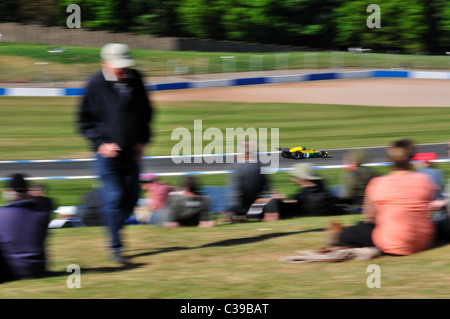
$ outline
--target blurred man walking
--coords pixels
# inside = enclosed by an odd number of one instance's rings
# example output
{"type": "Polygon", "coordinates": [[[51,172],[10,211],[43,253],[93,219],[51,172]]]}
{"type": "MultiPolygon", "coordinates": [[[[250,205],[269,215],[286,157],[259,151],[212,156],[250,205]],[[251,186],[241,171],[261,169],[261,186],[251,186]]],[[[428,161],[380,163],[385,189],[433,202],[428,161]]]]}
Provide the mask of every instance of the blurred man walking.
{"type": "Polygon", "coordinates": [[[123,243],[120,232],[125,220],[132,212],[138,200],[140,188],[139,183],[140,161],[144,153],[144,149],[150,138],[150,124],[153,111],[142,78],[139,72],[131,68],[135,63],[130,54],[128,46],[124,44],[111,43],[104,46],[101,51],[101,71],[94,75],[88,82],[78,113],[78,126],[81,134],[91,142],[92,149],[97,155],[96,167],[102,181],[102,190],[103,212],[110,236],[110,245],[113,261],[124,262],[124,258],[121,254],[123,243]]]}

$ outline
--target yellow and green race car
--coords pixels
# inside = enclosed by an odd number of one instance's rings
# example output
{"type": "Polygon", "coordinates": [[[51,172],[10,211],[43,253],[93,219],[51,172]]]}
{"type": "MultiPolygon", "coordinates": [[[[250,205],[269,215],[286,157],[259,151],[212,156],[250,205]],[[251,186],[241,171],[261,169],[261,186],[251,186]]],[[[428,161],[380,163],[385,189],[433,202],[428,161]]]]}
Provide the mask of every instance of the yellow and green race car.
{"type": "Polygon", "coordinates": [[[282,148],[280,147],[277,149],[281,151],[281,156],[285,158],[301,159],[308,158],[331,158],[332,156],[326,151],[319,151],[311,148],[307,149],[303,146],[298,146],[300,147],[288,148],[282,148]]]}

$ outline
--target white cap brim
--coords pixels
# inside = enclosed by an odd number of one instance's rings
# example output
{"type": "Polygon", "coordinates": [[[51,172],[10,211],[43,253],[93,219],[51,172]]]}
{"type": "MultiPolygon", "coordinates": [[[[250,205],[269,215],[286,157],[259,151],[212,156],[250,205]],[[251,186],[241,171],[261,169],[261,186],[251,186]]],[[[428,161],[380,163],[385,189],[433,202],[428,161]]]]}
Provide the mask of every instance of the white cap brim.
{"type": "Polygon", "coordinates": [[[119,60],[108,60],[110,66],[114,68],[126,68],[131,67],[135,65],[135,61],[131,59],[121,59],[119,60]]]}

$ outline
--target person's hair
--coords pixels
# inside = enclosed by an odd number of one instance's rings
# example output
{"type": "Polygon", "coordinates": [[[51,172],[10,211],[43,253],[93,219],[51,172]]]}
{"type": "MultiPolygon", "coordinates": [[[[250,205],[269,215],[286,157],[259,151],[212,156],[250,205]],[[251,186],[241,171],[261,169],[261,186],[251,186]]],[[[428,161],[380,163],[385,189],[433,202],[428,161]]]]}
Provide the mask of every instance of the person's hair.
{"type": "Polygon", "coordinates": [[[397,147],[405,149],[408,153],[410,158],[412,159],[415,156],[416,152],[416,146],[414,141],[410,139],[402,139],[395,141],[392,145],[392,147],[397,147]]]}
{"type": "Polygon", "coordinates": [[[199,189],[197,181],[195,177],[191,176],[187,176],[184,180],[184,187],[189,191],[196,195],[199,194],[199,189]]]}
{"type": "Polygon", "coordinates": [[[10,177],[7,184],[7,188],[10,189],[11,194],[8,196],[8,200],[16,201],[17,200],[24,200],[29,198],[28,191],[28,184],[25,178],[25,175],[19,173],[15,173],[15,174],[10,175],[10,177]]]}
{"type": "Polygon", "coordinates": [[[416,148],[414,142],[408,139],[401,139],[403,140],[398,140],[394,142],[391,146],[386,149],[386,153],[390,161],[394,163],[394,168],[398,170],[410,170],[411,166],[410,160],[414,157],[416,148]]]}
{"type": "Polygon", "coordinates": [[[10,189],[17,193],[23,194],[28,192],[28,184],[26,180],[24,175],[20,173],[16,173],[11,175],[9,181],[9,185],[8,185],[10,189]]]}

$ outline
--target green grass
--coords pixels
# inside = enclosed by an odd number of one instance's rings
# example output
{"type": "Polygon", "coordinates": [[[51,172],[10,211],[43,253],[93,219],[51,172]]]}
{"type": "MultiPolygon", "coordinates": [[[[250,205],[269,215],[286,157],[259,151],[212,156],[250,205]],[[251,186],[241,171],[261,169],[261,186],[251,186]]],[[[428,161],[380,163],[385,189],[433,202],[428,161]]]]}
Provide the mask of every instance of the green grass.
{"type": "MultiPolygon", "coordinates": [[[[171,140],[172,131],[180,126],[189,129],[193,137],[194,120],[202,120],[203,131],[210,127],[219,128],[225,138],[227,128],[268,128],[268,140],[272,137],[270,128],[279,128],[279,145],[267,145],[271,148],[279,146],[292,147],[300,144],[320,149],[375,146],[386,145],[398,138],[412,138],[418,143],[446,142],[448,138],[448,124],[450,120],[450,113],[447,108],[429,107],[408,107],[396,108],[282,103],[199,102],[158,102],[154,104],[156,110],[153,127],[154,137],[145,155],[170,155],[173,147],[180,140],[171,140]]],[[[80,99],[69,97],[0,97],[1,104],[0,115],[0,160],[79,158],[91,157],[87,142],[78,134],[76,126],[76,111],[80,99]]],[[[211,141],[203,140],[203,147],[207,146],[211,141]]],[[[225,142],[222,150],[227,151],[225,142]]],[[[192,140],[192,154],[194,149],[192,140]]]]}
{"type": "MultiPolygon", "coordinates": [[[[181,74],[175,68],[188,68],[184,73],[191,74],[276,70],[295,69],[367,68],[385,69],[396,68],[438,70],[448,70],[450,65],[448,56],[406,55],[371,53],[362,55],[345,52],[292,52],[288,54],[270,53],[240,53],[171,51],[133,50],[133,55],[137,62],[137,67],[148,76],[163,76],[181,74]],[[223,56],[233,56],[235,59],[224,59],[223,56]]],[[[99,56],[100,48],[80,47],[66,47],[66,51],[62,53],[49,53],[48,50],[54,47],[46,45],[28,44],[0,43],[0,81],[13,82],[43,81],[56,82],[84,80],[99,67],[99,56]],[[47,62],[46,66],[34,65],[38,63],[47,62]]]]}
{"type": "MultiPolygon", "coordinates": [[[[131,258],[128,266],[120,267],[108,261],[104,245],[106,239],[104,229],[99,227],[51,230],[48,243],[50,276],[45,278],[5,283],[0,291],[0,298],[74,299],[78,298],[161,299],[332,299],[383,299],[448,298],[450,292],[447,283],[450,278],[447,270],[450,265],[447,259],[441,257],[450,254],[450,246],[442,246],[411,256],[402,257],[384,256],[368,261],[349,261],[341,263],[290,264],[281,262],[281,258],[294,255],[296,250],[320,249],[328,235],[322,230],[330,218],[313,217],[262,223],[248,223],[219,226],[211,228],[188,228],[168,229],[141,225],[125,227],[124,232],[128,249],[125,254],[131,258]],[[366,286],[367,266],[375,263],[381,267],[381,289],[370,289],[366,286]],[[70,263],[81,266],[81,289],[68,289],[65,282],[70,274],[65,271],[70,263]]],[[[360,219],[359,215],[337,216],[338,221],[351,224],[360,219]]]]}

